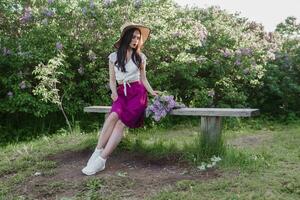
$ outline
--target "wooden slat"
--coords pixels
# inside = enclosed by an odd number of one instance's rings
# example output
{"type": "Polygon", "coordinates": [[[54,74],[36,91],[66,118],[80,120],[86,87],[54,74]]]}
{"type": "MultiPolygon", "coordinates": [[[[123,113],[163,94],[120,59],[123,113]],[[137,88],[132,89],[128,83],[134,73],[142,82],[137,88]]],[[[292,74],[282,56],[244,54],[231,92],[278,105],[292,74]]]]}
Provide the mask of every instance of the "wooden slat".
{"type": "Polygon", "coordinates": [[[88,107],[84,107],[84,112],[100,113],[108,113],[110,111],[111,107],[112,106],[90,106],[88,107]]]}
{"type": "MultiPolygon", "coordinates": [[[[259,115],[259,110],[257,109],[238,109],[232,108],[234,109],[228,108],[181,108],[179,109],[175,109],[170,112],[171,115],[176,115],[197,116],[221,116],[242,117],[248,117],[255,116],[259,115]]],[[[101,113],[107,113],[111,110],[111,106],[90,106],[84,108],[84,112],[101,113]]]]}
{"type": "Polygon", "coordinates": [[[170,114],[175,115],[185,115],[204,116],[222,116],[241,117],[248,117],[255,116],[259,115],[259,110],[257,109],[252,109],[224,108],[179,108],[181,109],[176,109],[172,110],[170,114]]]}

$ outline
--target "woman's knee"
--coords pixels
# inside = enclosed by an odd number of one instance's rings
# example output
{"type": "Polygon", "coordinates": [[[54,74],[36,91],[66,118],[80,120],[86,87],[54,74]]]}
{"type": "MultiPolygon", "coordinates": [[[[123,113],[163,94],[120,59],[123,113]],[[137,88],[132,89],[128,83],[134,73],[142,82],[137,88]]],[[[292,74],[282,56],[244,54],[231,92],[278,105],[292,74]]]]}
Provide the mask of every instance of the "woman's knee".
{"type": "Polygon", "coordinates": [[[118,114],[115,112],[111,112],[109,116],[108,117],[109,120],[114,121],[115,121],[115,122],[119,120],[118,114]]]}
{"type": "Polygon", "coordinates": [[[125,126],[125,124],[119,119],[116,123],[116,127],[120,128],[124,128],[125,126]]]}

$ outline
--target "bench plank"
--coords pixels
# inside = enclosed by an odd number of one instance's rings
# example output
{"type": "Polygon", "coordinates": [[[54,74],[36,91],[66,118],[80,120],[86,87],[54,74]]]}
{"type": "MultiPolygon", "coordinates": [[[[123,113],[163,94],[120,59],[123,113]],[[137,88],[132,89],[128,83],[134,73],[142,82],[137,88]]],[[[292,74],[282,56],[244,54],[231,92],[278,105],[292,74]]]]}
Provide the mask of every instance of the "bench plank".
{"type": "MultiPolygon", "coordinates": [[[[222,129],[222,117],[228,116],[229,117],[250,117],[259,115],[259,109],[253,109],[245,108],[247,109],[235,108],[177,108],[179,109],[174,109],[168,114],[173,115],[198,116],[201,116],[200,132],[206,144],[212,147],[217,147],[221,137],[222,129]]],[[[89,106],[84,108],[84,112],[93,113],[107,113],[111,110],[111,106],[89,106]]]]}
{"type": "Polygon", "coordinates": [[[175,109],[170,112],[171,115],[185,115],[204,116],[223,116],[242,117],[248,117],[255,116],[259,115],[259,110],[257,109],[253,109],[229,108],[181,108],[179,109],[175,109]]]}
{"type": "MultiPolygon", "coordinates": [[[[258,109],[254,109],[226,108],[181,108],[177,109],[173,109],[169,114],[172,115],[176,115],[197,116],[220,116],[239,117],[250,117],[259,115],[259,111],[258,109]]],[[[111,106],[90,106],[84,108],[84,112],[97,113],[107,113],[111,110],[111,106]]]]}

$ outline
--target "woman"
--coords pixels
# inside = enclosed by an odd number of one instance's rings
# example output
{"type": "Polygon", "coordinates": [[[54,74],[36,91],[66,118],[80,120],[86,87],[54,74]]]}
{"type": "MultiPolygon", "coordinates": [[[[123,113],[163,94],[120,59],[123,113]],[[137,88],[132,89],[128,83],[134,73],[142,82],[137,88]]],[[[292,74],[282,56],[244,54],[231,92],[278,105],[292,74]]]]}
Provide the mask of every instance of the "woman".
{"type": "Polygon", "coordinates": [[[144,123],[144,117],[148,101],[147,90],[151,95],[156,96],[159,92],[152,89],[146,77],[146,56],[140,51],[150,34],[150,29],[140,24],[126,23],[121,28],[121,35],[118,41],[113,46],[118,50],[109,55],[109,69],[110,87],[112,92],[111,97],[113,101],[112,107],[108,116],[105,121],[96,147],[88,162],[86,167],[82,169],[82,172],[87,175],[92,175],[105,169],[106,160],[122,139],[124,127],[135,128],[141,127],[144,123]],[[118,82],[118,86],[116,86],[116,81],[118,82]]]}

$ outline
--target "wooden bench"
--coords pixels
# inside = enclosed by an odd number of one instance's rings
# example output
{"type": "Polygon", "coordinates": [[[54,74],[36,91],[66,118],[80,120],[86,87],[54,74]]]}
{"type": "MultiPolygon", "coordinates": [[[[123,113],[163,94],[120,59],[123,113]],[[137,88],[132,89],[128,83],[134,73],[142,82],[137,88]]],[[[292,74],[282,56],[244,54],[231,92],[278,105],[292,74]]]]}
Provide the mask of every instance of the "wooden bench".
{"type": "MultiPolygon", "coordinates": [[[[250,117],[259,115],[259,109],[242,109],[220,108],[180,108],[178,109],[174,109],[168,114],[173,115],[196,116],[201,116],[201,122],[200,131],[209,141],[207,142],[213,143],[217,142],[221,136],[222,128],[222,117],[250,117]]],[[[111,110],[111,106],[90,106],[84,108],[84,112],[93,113],[107,113],[111,110]]]]}

